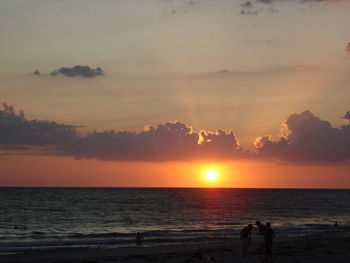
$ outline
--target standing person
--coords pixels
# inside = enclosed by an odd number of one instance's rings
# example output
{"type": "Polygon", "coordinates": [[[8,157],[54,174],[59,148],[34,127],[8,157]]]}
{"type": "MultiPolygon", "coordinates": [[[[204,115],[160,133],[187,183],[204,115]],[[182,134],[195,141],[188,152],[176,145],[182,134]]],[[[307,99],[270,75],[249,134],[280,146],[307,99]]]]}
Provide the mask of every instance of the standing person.
{"type": "Polygon", "coordinates": [[[258,231],[258,235],[264,236],[265,234],[266,226],[265,226],[260,222],[262,221],[256,221],[255,225],[256,224],[258,228],[259,233],[258,231]]]}
{"type": "Polygon", "coordinates": [[[274,262],[273,256],[272,253],[272,249],[273,239],[275,236],[275,234],[272,228],[271,227],[271,223],[269,222],[266,223],[266,228],[264,238],[264,244],[265,252],[266,262],[269,261],[274,262]]]}
{"type": "Polygon", "coordinates": [[[242,256],[245,258],[247,254],[248,246],[250,245],[251,241],[251,233],[254,225],[250,224],[249,225],[243,228],[240,233],[240,239],[242,243],[242,256]]]}
{"type": "Polygon", "coordinates": [[[257,234],[259,237],[258,245],[258,249],[261,253],[262,256],[264,253],[264,245],[265,243],[264,238],[266,230],[266,226],[261,223],[261,221],[256,221],[256,223],[255,223],[258,228],[258,232],[257,234]]]}
{"type": "Polygon", "coordinates": [[[137,246],[141,246],[144,239],[143,235],[139,232],[137,232],[136,237],[136,242],[137,246]]]}

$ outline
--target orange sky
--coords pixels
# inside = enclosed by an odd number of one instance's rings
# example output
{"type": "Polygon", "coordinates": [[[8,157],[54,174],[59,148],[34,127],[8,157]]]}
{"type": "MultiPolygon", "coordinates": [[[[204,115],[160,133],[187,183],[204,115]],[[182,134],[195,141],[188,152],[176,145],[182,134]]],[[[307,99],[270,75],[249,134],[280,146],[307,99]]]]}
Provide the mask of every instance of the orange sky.
{"type": "Polygon", "coordinates": [[[0,57],[0,103],[5,103],[0,117],[0,186],[82,186],[171,187],[261,187],[350,188],[350,111],[349,107],[350,59],[349,17],[350,1],[323,0],[293,1],[223,1],[202,0],[146,1],[59,1],[0,1],[1,48],[0,57]],[[219,179],[213,183],[203,179],[206,169],[218,169],[219,179]],[[182,162],[177,160],[201,160],[209,156],[219,160],[232,160],[224,163],[182,162]],[[289,134],[281,138],[280,128],[289,121],[289,134]],[[200,146],[196,144],[198,135],[207,139],[200,146]],[[92,159],[76,160],[68,156],[75,156],[92,159]],[[87,72],[74,69],[78,67],[88,68],[87,72]],[[90,75],[98,69],[104,74],[90,75]],[[154,130],[142,130],[152,124],[154,130]],[[316,160],[323,164],[310,164],[316,160]],[[260,143],[256,149],[254,140],[260,143]],[[55,155],[48,150],[56,149],[55,155]],[[102,161],[97,158],[115,161],[102,161]]]}
{"type": "Polygon", "coordinates": [[[350,182],[348,178],[350,166],[346,165],[292,165],[253,161],[241,161],[218,163],[180,162],[151,163],[129,162],[115,162],[92,160],[77,160],[67,157],[21,156],[2,156],[0,160],[0,186],[72,186],[121,187],[220,187],[267,188],[350,188],[350,182]],[[216,182],[209,182],[204,179],[204,174],[207,169],[216,169],[220,175],[216,182]]]}

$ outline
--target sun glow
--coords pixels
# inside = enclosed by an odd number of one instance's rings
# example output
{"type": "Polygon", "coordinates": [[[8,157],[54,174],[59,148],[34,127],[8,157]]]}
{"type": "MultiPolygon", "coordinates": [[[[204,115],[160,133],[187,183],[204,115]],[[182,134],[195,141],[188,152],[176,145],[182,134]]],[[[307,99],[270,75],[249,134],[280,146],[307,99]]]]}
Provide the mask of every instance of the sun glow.
{"type": "Polygon", "coordinates": [[[205,174],[206,179],[210,181],[212,181],[217,180],[218,176],[218,172],[216,170],[210,169],[211,170],[207,170],[205,174]]]}

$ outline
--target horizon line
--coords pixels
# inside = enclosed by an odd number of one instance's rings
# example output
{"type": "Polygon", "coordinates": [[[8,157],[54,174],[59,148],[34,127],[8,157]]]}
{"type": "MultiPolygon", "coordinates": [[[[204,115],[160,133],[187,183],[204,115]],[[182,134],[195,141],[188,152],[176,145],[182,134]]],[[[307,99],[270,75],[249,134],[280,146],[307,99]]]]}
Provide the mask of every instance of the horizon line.
{"type": "Polygon", "coordinates": [[[241,189],[274,190],[350,190],[350,187],[344,188],[321,188],[299,187],[301,188],[293,187],[178,187],[164,186],[160,187],[156,186],[155,187],[143,186],[0,186],[0,188],[108,188],[113,189],[111,188],[120,189],[241,189]]]}

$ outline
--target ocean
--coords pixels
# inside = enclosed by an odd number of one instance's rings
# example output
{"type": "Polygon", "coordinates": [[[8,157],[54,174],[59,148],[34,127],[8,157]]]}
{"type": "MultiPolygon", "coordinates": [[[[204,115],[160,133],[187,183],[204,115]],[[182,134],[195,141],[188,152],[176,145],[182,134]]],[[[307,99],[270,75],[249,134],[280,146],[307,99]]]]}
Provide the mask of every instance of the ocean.
{"type": "Polygon", "coordinates": [[[144,237],[143,246],[152,246],[168,244],[181,244],[217,242],[224,242],[238,237],[240,229],[249,223],[254,224],[256,220],[271,222],[277,235],[276,239],[281,239],[313,235],[335,235],[350,236],[350,190],[302,189],[231,189],[199,188],[47,188],[3,187],[0,191],[0,253],[18,252],[59,248],[82,247],[112,247],[135,246],[135,234],[140,231],[144,237]],[[338,226],[333,225],[338,221],[338,226]]]}

